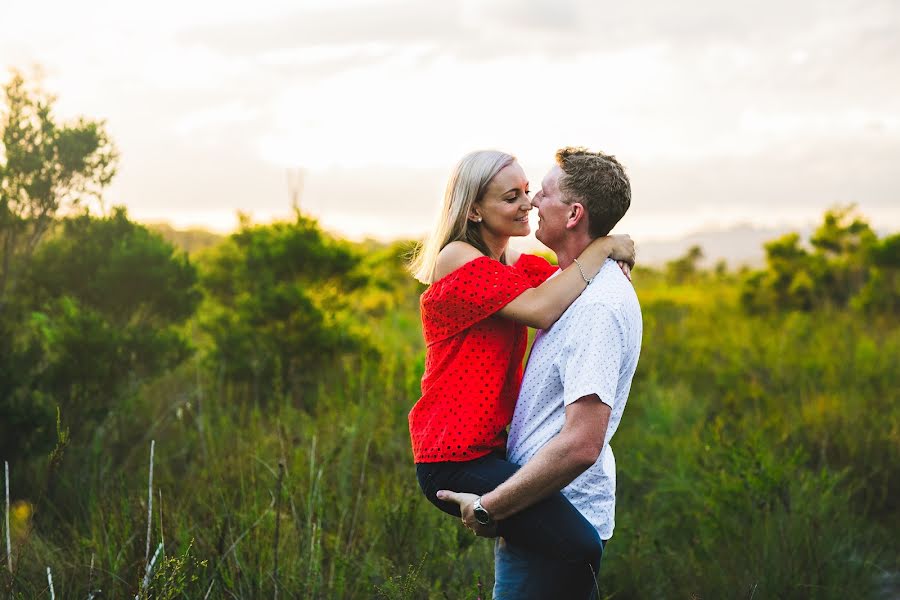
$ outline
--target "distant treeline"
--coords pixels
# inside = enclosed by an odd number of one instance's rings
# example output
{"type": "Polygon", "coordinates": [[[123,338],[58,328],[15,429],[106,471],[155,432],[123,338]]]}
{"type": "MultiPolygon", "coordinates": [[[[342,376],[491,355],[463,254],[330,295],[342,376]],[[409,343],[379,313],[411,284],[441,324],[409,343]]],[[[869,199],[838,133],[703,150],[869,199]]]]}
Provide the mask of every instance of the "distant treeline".
{"type": "MultiPolygon", "coordinates": [[[[900,308],[900,234],[890,234],[880,238],[863,216],[852,205],[826,211],[822,222],[807,241],[797,233],[790,233],[764,244],[766,260],[765,268],[758,270],[743,268],[738,272],[741,285],[741,306],[750,313],[782,312],[791,310],[808,311],[829,307],[839,309],[847,307],[869,314],[896,314],[900,308]]],[[[663,272],[672,282],[697,282],[698,264],[704,257],[702,248],[694,245],[683,256],[667,263],[663,272]]],[[[724,275],[728,266],[721,261],[713,267],[712,272],[724,275]]]]}

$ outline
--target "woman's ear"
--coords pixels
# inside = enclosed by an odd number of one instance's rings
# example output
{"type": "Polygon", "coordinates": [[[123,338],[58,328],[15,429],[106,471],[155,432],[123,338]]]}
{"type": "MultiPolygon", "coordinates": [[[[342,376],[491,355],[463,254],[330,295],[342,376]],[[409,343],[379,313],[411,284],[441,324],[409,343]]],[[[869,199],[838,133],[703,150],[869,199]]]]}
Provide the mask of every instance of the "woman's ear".
{"type": "Polygon", "coordinates": [[[482,217],[478,214],[477,210],[473,207],[470,211],[468,216],[468,220],[475,223],[482,223],[482,217]]]}

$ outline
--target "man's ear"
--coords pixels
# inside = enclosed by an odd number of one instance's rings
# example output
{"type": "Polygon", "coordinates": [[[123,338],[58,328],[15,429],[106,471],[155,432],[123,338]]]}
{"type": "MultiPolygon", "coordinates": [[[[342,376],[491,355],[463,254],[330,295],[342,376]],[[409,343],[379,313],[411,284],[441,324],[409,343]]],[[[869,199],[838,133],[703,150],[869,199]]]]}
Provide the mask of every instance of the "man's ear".
{"type": "Polygon", "coordinates": [[[579,225],[582,221],[587,219],[587,214],[583,205],[576,202],[569,205],[569,211],[566,223],[566,229],[573,229],[579,225]]]}

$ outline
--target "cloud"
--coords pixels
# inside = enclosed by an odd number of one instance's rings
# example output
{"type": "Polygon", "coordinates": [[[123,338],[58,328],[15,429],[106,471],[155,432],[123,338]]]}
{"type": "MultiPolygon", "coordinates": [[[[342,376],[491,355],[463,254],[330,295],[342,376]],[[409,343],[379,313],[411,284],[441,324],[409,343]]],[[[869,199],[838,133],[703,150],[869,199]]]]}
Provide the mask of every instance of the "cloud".
{"type": "Polygon", "coordinates": [[[116,194],[129,202],[173,212],[190,208],[200,212],[258,208],[273,214],[287,205],[283,168],[301,163],[311,169],[307,203],[361,228],[365,220],[347,215],[377,215],[390,224],[412,218],[424,230],[430,218],[418,207],[439,196],[445,171],[462,153],[477,147],[498,147],[514,152],[540,176],[556,146],[574,142],[611,151],[631,165],[645,206],[665,224],[677,221],[671,201],[697,202],[696,208],[740,217],[750,207],[763,207],[775,216],[795,211],[818,212],[822,202],[859,199],[885,205],[896,188],[900,113],[900,15],[895,0],[830,0],[826,2],[769,0],[740,5],[712,1],[608,3],[585,0],[448,0],[428,3],[412,0],[317,1],[270,0],[261,5],[194,3],[184,11],[149,9],[140,14],[97,0],[85,0],[84,6],[40,19],[42,8],[16,2],[12,20],[0,22],[0,55],[19,61],[39,60],[48,66],[49,88],[60,95],[62,112],[106,118],[124,157],[116,194]],[[95,32],[73,47],[62,34],[75,26],[95,32]],[[409,173],[409,164],[441,171],[436,174],[409,173]],[[316,168],[332,174],[327,185],[318,180],[316,168]],[[98,11],[102,28],[85,16],[98,11]]]}
{"type": "Polygon", "coordinates": [[[458,17],[457,5],[454,1],[426,3],[409,0],[392,0],[388,2],[358,6],[351,8],[329,8],[301,11],[261,20],[189,29],[179,34],[178,39],[183,44],[201,44],[228,55],[254,55],[287,49],[312,48],[335,45],[358,46],[373,43],[386,43],[397,46],[425,42],[437,42],[464,37],[467,33],[462,27],[458,17]]]}
{"type": "Polygon", "coordinates": [[[835,73],[885,73],[900,66],[896,31],[900,26],[900,17],[891,0],[834,0],[830,2],[762,0],[749,6],[703,0],[686,4],[660,0],[648,0],[638,3],[600,3],[588,0],[446,0],[436,4],[412,0],[388,0],[349,7],[305,9],[248,21],[185,29],[175,38],[185,46],[199,45],[232,58],[241,57],[256,60],[260,67],[317,80],[360,66],[371,66],[416,50],[423,69],[445,57],[472,63],[515,57],[528,60],[530,56],[570,62],[581,56],[616,53],[644,47],[667,48],[677,69],[690,70],[710,62],[718,77],[729,78],[729,70],[756,76],[757,84],[779,85],[800,76],[810,83],[825,85],[835,73]],[[796,56],[810,57],[805,70],[797,70],[796,56]]]}

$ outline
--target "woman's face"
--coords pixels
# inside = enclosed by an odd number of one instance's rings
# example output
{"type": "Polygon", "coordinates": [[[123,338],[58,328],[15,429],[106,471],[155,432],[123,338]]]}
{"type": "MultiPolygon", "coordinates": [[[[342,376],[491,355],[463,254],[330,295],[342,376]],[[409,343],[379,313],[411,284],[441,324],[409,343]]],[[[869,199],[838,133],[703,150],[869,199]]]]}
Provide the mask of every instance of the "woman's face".
{"type": "Polygon", "coordinates": [[[501,170],[489,183],[482,199],[473,206],[469,216],[470,220],[479,221],[484,231],[498,237],[511,236],[524,236],[530,233],[528,214],[532,207],[529,195],[529,184],[524,172],[516,161],[501,170]]]}

